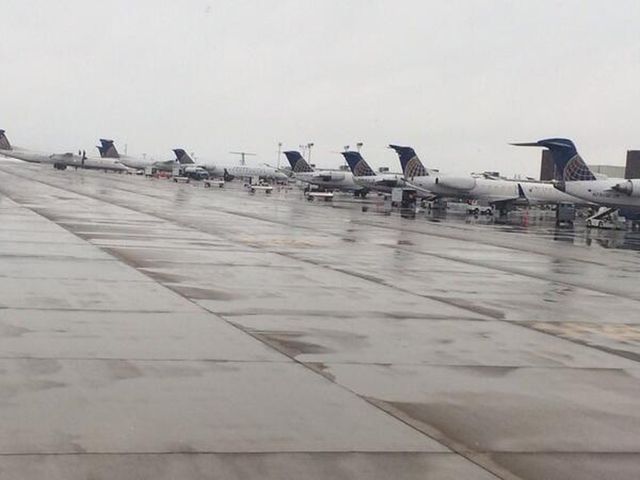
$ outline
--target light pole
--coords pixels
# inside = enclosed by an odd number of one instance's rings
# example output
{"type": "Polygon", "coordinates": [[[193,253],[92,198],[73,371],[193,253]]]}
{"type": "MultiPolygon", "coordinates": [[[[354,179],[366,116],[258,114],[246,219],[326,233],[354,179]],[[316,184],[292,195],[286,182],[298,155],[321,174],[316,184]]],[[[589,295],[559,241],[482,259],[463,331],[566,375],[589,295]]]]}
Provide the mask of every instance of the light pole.
{"type": "Polygon", "coordinates": [[[311,150],[314,145],[314,143],[309,143],[307,144],[308,154],[308,163],[311,164],[311,150]]]}
{"type": "Polygon", "coordinates": [[[280,169],[280,163],[282,144],[283,146],[282,142],[278,142],[278,146],[277,163],[277,169],[280,169]]]}
{"type": "Polygon", "coordinates": [[[358,142],[356,145],[357,151],[360,152],[361,147],[362,149],[363,143],[364,142],[358,142]]]}

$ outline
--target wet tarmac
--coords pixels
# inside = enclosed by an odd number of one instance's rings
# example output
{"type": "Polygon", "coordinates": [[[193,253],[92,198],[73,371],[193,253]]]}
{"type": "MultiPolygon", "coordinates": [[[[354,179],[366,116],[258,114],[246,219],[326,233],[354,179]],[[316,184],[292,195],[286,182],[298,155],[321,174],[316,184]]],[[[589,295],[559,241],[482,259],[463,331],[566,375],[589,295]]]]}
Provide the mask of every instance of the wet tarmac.
{"type": "Polygon", "coordinates": [[[179,479],[307,479],[631,479],[640,473],[640,234],[629,232],[586,232],[578,223],[574,229],[555,229],[551,214],[534,211],[513,214],[506,223],[484,218],[386,215],[376,197],[362,201],[339,195],[331,202],[307,202],[297,189],[250,194],[235,182],[220,189],[126,175],[67,171],[0,160],[0,478],[96,479],[129,478],[179,479]]]}

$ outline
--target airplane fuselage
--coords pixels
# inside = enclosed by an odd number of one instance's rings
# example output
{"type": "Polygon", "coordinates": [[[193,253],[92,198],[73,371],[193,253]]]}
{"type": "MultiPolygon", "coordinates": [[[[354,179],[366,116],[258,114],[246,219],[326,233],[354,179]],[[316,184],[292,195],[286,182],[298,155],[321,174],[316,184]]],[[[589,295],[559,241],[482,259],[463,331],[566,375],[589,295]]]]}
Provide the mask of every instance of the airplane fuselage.
{"type": "Polygon", "coordinates": [[[585,181],[568,181],[557,186],[565,192],[570,195],[592,203],[609,207],[622,208],[640,209],[640,180],[631,180],[610,178],[605,180],[585,181]],[[630,189],[628,193],[615,190],[620,185],[633,185],[638,184],[638,190],[630,189]]]}
{"type": "Polygon", "coordinates": [[[156,162],[154,160],[150,159],[141,158],[124,155],[119,155],[118,158],[113,159],[116,160],[127,167],[139,170],[142,170],[149,166],[153,166],[156,162]]]}
{"type": "Polygon", "coordinates": [[[584,205],[590,203],[585,200],[561,191],[551,183],[525,182],[519,182],[522,188],[526,198],[529,203],[534,205],[539,204],[547,204],[570,203],[584,205]]]}
{"type": "Polygon", "coordinates": [[[41,162],[58,166],[78,168],[104,170],[124,172],[129,171],[129,169],[118,161],[114,159],[104,158],[84,157],[71,153],[65,153],[63,154],[55,154],[51,155],[41,162]]]}
{"type": "Polygon", "coordinates": [[[481,178],[476,178],[469,176],[460,177],[434,176],[430,176],[411,177],[407,180],[410,184],[414,185],[420,189],[428,191],[435,195],[446,197],[472,199],[480,200],[489,203],[516,201],[520,198],[517,182],[502,180],[492,180],[481,178]]]}
{"type": "Polygon", "coordinates": [[[223,177],[226,173],[234,177],[241,178],[259,177],[264,178],[284,181],[288,179],[286,175],[275,168],[264,165],[255,166],[247,165],[227,165],[211,162],[197,162],[197,165],[207,170],[211,176],[223,177]]]}
{"type": "Polygon", "coordinates": [[[387,193],[391,192],[393,188],[398,188],[406,186],[406,182],[401,174],[384,173],[382,174],[359,176],[352,176],[355,184],[371,190],[387,193]]]}
{"type": "Polygon", "coordinates": [[[294,178],[306,183],[319,186],[325,189],[348,191],[358,191],[367,188],[356,183],[351,172],[327,170],[325,171],[319,170],[321,171],[305,172],[300,172],[294,173],[294,178]]]}
{"type": "Polygon", "coordinates": [[[21,160],[26,162],[33,163],[41,163],[46,162],[49,158],[50,154],[32,151],[16,147],[12,147],[12,149],[8,150],[4,149],[0,149],[0,154],[4,155],[4,156],[21,160]]]}

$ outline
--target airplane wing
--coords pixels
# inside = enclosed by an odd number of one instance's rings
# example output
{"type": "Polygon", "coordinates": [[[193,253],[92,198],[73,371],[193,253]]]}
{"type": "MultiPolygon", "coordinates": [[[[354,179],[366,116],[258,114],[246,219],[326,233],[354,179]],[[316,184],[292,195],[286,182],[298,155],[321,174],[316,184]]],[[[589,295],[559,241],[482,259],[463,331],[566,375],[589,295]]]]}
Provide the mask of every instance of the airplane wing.
{"type": "Polygon", "coordinates": [[[512,210],[516,203],[524,201],[529,202],[529,200],[526,195],[525,192],[520,183],[517,184],[518,190],[518,197],[508,198],[491,202],[490,203],[495,208],[501,211],[507,211],[512,210]]]}

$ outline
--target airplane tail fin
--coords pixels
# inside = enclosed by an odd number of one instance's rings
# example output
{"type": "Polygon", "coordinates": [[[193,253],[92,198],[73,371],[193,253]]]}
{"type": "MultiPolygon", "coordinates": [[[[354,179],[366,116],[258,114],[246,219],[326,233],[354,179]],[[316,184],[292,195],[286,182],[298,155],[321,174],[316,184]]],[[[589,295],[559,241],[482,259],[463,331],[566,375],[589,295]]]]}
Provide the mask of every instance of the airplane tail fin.
{"type": "Polygon", "coordinates": [[[97,146],[98,149],[102,158],[120,158],[119,153],[116,148],[113,140],[105,139],[100,139],[101,146],[97,146]]]}
{"type": "Polygon", "coordinates": [[[178,148],[179,149],[174,149],[173,151],[176,156],[176,160],[181,164],[193,164],[195,163],[191,157],[184,149],[178,148]]]}
{"type": "Polygon", "coordinates": [[[345,158],[352,172],[355,177],[370,176],[375,176],[375,173],[368,164],[359,152],[355,151],[346,151],[341,153],[345,158]]]}
{"type": "Polygon", "coordinates": [[[10,143],[5,134],[5,130],[0,129],[0,149],[5,150],[12,150],[12,147],[10,143]]]}
{"type": "Polygon", "coordinates": [[[548,138],[536,142],[518,143],[511,143],[515,146],[531,146],[544,147],[550,150],[555,166],[556,176],[556,180],[563,181],[592,181],[597,180],[595,176],[578,153],[574,144],[571,140],[563,138],[548,138]]]}
{"type": "Polygon", "coordinates": [[[314,170],[306,161],[298,151],[285,151],[284,154],[289,162],[294,173],[313,172],[314,170]]]}
{"type": "Polygon", "coordinates": [[[428,171],[422,163],[412,147],[393,145],[389,145],[389,147],[396,151],[399,157],[403,172],[405,178],[410,178],[418,176],[428,176],[428,171]]]}

